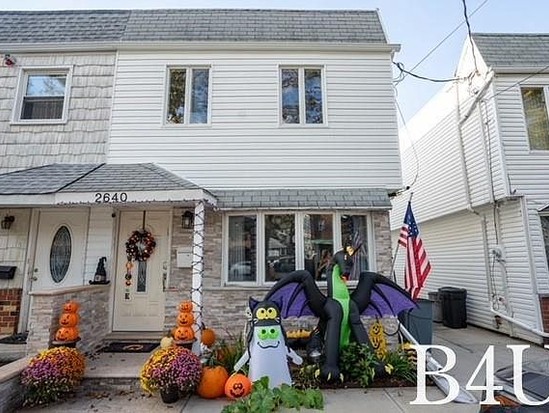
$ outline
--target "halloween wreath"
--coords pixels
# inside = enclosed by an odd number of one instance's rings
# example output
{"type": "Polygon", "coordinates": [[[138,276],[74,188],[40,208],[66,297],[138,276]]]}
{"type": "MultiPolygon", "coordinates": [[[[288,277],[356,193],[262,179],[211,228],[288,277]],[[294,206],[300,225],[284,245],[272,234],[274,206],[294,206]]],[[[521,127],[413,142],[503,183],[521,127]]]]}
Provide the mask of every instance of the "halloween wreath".
{"type": "Polygon", "coordinates": [[[128,239],[126,243],[126,252],[128,261],[136,260],[141,262],[146,260],[153,254],[156,243],[154,238],[151,233],[145,230],[135,230],[128,239]]]}

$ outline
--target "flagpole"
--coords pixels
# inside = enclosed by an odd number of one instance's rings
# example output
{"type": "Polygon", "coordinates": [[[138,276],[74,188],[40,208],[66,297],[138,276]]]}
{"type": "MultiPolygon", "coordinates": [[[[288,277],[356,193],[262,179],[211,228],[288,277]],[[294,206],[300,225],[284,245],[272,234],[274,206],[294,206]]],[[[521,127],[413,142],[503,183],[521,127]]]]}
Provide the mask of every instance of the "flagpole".
{"type": "MultiPolygon", "coordinates": [[[[399,247],[398,239],[397,238],[397,243],[393,257],[392,265],[390,275],[391,273],[394,282],[397,283],[396,276],[396,274],[394,270],[396,262],[396,259],[398,255],[399,247]]],[[[413,194],[413,192],[410,192],[410,196],[407,204],[408,206],[411,202],[413,194]]]]}

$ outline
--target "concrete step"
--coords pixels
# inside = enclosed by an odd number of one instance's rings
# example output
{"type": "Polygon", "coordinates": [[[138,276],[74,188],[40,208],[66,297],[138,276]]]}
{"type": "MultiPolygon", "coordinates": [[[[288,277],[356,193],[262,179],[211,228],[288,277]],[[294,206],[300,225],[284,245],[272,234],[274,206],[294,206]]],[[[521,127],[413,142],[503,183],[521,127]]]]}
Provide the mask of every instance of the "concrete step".
{"type": "Polygon", "coordinates": [[[161,338],[166,334],[162,331],[154,332],[130,332],[112,332],[107,335],[104,339],[105,342],[117,342],[115,341],[124,342],[160,342],[161,338]]]}

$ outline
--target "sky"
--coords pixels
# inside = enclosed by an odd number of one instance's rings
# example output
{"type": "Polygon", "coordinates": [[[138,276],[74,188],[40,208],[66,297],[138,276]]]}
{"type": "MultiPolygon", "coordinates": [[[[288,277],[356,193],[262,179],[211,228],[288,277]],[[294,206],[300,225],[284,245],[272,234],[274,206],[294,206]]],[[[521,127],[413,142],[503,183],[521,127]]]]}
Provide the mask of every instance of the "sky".
{"type": "MultiPolygon", "coordinates": [[[[458,29],[422,62],[412,72],[431,78],[448,78],[453,76],[467,33],[467,28],[464,23],[463,2],[465,1],[469,15],[478,8],[478,10],[469,18],[472,32],[511,33],[549,33],[549,0],[307,0],[122,0],[19,0],[15,2],[0,0],[0,10],[90,9],[169,8],[223,8],[320,9],[379,9],[390,42],[400,44],[402,50],[394,56],[394,61],[403,63],[406,69],[412,69],[446,37],[453,31],[458,29]]],[[[403,119],[409,120],[443,85],[424,81],[408,76],[396,86],[398,104],[402,113],[399,123],[403,119]]]]}

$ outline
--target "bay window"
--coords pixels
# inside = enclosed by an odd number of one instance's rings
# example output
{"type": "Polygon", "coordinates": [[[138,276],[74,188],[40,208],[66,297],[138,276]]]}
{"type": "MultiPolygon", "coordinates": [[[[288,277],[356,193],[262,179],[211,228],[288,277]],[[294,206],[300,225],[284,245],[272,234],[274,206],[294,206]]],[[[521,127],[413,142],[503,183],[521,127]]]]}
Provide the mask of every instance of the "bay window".
{"type": "Polygon", "coordinates": [[[369,241],[372,236],[369,214],[352,214],[321,212],[259,212],[257,213],[227,214],[224,223],[224,274],[228,283],[242,283],[260,285],[277,281],[284,275],[296,270],[305,269],[319,282],[327,281],[327,268],[331,261],[333,254],[349,242],[354,243],[360,238],[363,244],[355,264],[357,272],[372,270],[370,263],[373,262],[370,256],[373,252],[369,247],[369,241]]]}

